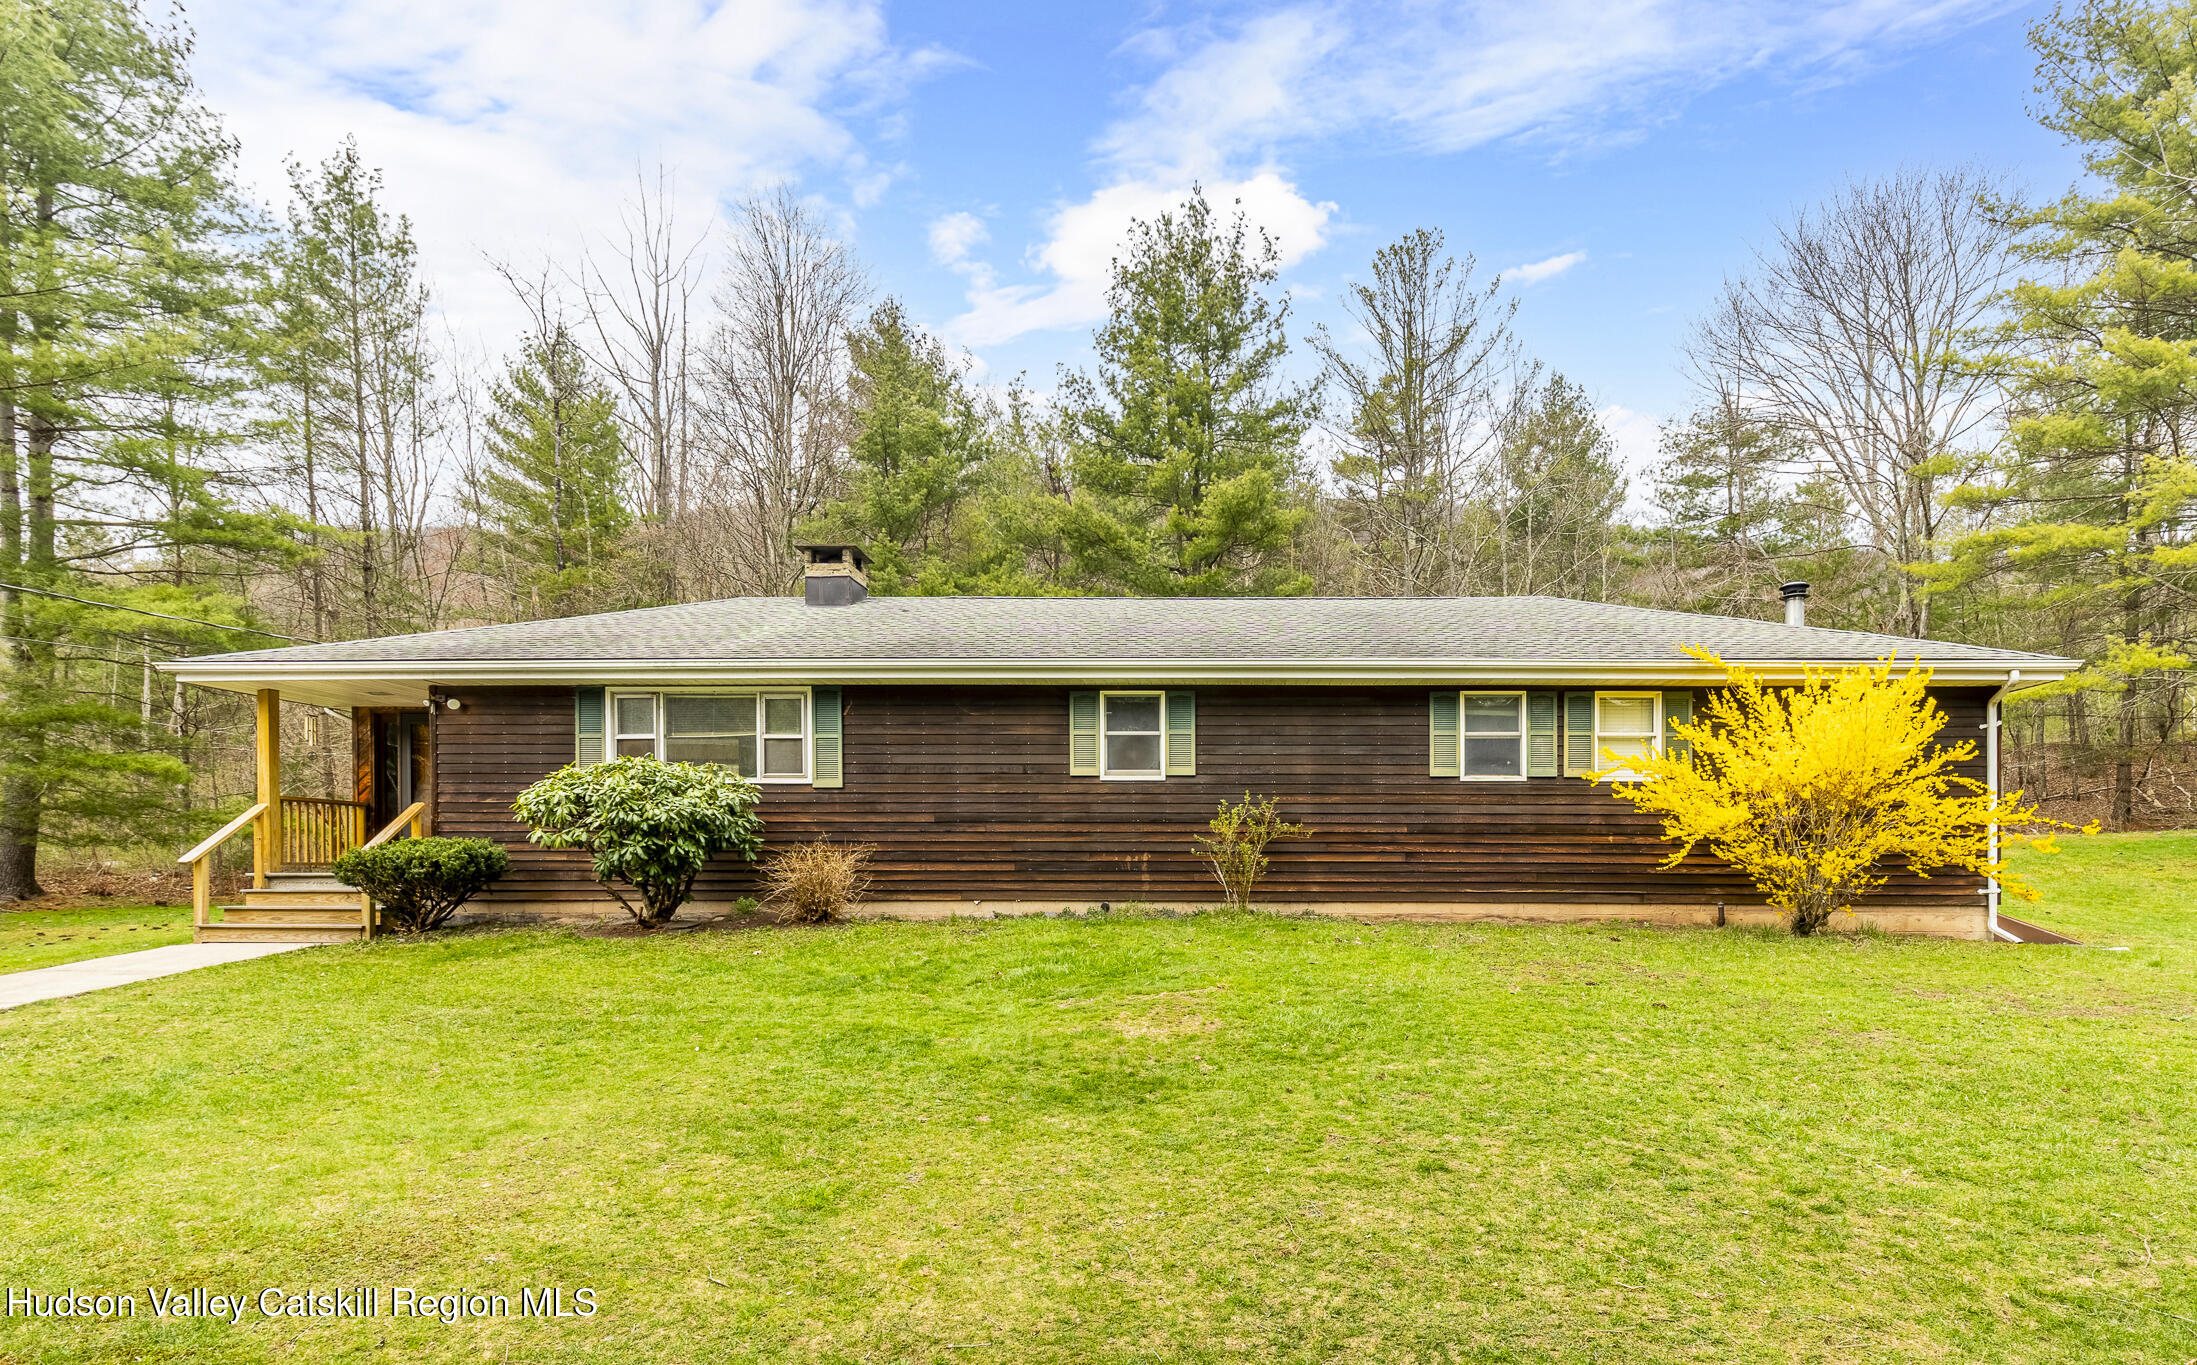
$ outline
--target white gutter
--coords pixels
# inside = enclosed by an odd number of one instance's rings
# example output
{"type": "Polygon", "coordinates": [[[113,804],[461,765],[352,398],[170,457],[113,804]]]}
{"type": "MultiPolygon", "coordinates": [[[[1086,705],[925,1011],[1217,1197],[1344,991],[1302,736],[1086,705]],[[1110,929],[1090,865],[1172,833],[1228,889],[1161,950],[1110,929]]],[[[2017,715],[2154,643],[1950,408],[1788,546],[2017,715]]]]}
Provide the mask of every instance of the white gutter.
{"type": "MultiPolygon", "coordinates": [[[[2024,676],[2019,668],[2008,671],[2005,683],[1987,700],[1985,717],[1987,778],[1988,791],[1995,803],[2001,789],[1999,777],[2000,745],[2000,709],[2002,697],[2024,676]]],[[[2001,891],[1998,878],[1989,878],[1986,888],[1989,930],[1993,940],[2020,942],[2016,935],[2000,928],[1998,921],[2001,891]]],[[[1995,818],[1990,826],[1988,852],[1992,860],[1996,862],[2000,849],[1999,826],[1995,818]]]]}
{"type": "MultiPolygon", "coordinates": [[[[727,660],[723,659],[232,661],[216,657],[167,661],[155,666],[187,682],[242,691],[294,683],[432,680],[443,685],[517,685],[551,683],[808,683],[1163,684],[1291,683],[1302,684],[1445,684],[1479,679],[1560,684],[1713,684],[1723,675],[1709,666],[1662,659],[1579,661],[1471,658],[1177,659],[1062,658],[806,659],[727,660]]],[[[1938,684],[1980,684],[2007,679],[2004,663],[1947,661],[1927,664],[1938,684]]],[[[1857,661],[1732,660],[1773,681],[1798,680],[1808,668],[1843,666],[1857,661]]],[[[2032,681],[2058,678],[2079,665],[2077,660],[2040,659],[2032,681]]]]}

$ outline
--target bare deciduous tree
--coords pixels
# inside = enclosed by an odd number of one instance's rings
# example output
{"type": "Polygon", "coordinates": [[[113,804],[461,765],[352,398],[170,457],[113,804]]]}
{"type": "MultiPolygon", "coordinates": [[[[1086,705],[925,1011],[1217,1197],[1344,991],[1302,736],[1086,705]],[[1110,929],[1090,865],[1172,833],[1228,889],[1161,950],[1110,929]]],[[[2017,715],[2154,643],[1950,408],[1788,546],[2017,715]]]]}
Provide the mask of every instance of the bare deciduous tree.
{"type": "Polygon", "coordinates": [[[704,447],[701,462],[717,523],[711,589],[718,592],[772,594],[788,590],[799,578],[792,545],[797,526],[838,490],[849,431],[847,333],[870,293],[867,277],[849,250],[789,189],[744,204],[731,230],[726,268],[715,300],[718,317],[704,360],[705,381],[699,415],[704,447]]]}
{"type": "Polygon", "coordinates": [[[1481,286],[1472,280],[1473,258],[1446,258],[1442,233],[1421,229],[1375,253],[1370,284],[1352,285],[1345,297],[1345,313],[1371,340],[1371,362],[1356,361],[1323,326],[1312,339],[1326,380],[1343,407],[1331,429],[1342,450],[1331,463],[1344,502],[1343,515],[1367,589],[1381,595],[1441,594],[1465,588],[1474,549],[1460,513],[1498,447],[1519,395],[1531,387],[1535,367],[1521,361],[1510,327],[1517,301],[1497,302],[1498,277],[1481,286]]]}
{"type": "Polygon", "coordinates": [[[635,460],[643,511],[664,522],[688,510],[688,461],[693,439],[691,312],[701,281],[701,256],[707,234],[686,237],[678,231],[671,174],[659,166],[653,182],[637,176],[635,193],[621,215],[623,239],[611,245],[605,258],[590,253],[579,268],[591,362],[617,389],[627,448],[635,460]]]}
{"type": "Polygon", "coordinates": [[[1689,347],[1690,361],[1709,391],[1729,382],[1750,415],[1800,440],[1842,485],[1867,536],[1899,578],[1884,629],[1919,637],[1928,630],[1928,604],[1905,567],[1935,559],[1947,529],[1939,495],[1973,475],[1999,414],[2000,395],[1994,379],[1963,362],[1962,341],[1990,319],[2007,272],[2007,232],[1985,208],[1992,183],[1973,170],[1903,173],[1882,181],[1849,184],[1818,209],[1799,213],[1781,228],[1751,275],[1728,282],[1719,307],[1698,326],[1689,347]]]}

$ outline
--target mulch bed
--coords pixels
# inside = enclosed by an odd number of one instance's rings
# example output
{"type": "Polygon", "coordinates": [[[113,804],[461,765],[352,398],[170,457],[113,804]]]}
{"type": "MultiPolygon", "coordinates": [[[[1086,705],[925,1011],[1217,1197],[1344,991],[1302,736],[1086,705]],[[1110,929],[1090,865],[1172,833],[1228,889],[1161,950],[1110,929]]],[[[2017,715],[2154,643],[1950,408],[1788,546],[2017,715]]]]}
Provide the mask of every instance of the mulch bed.
{"type": "Polygon", "coordinates": [[[627,939],[702,933],[748,931],[769,928],[820,928],[829,926],[796,922],[781,913],[769,910],[760,910],[746,914],[733,914],[693,920],[678,918],[666,925],[645,926],[629,920],[606,921],[579,927],[574,931],[581,937],[627,939]]]}

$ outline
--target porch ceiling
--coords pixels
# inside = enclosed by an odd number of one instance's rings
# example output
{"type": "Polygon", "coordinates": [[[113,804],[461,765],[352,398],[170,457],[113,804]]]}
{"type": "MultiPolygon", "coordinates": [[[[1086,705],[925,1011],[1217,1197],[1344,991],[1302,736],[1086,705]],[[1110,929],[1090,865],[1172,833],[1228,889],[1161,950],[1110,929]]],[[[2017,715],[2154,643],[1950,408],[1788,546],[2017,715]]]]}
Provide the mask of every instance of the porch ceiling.
{"type": "Polygon", "coordinates": [[[426,703],[432,684],[426,678],[315,678],[284,675],[280,676],[206,678],[194,676],[187,679],[194,684],[249,695],[263,689],[277,689],[284,701],[338,708],[367,707],[416,707],[426,703]]]}

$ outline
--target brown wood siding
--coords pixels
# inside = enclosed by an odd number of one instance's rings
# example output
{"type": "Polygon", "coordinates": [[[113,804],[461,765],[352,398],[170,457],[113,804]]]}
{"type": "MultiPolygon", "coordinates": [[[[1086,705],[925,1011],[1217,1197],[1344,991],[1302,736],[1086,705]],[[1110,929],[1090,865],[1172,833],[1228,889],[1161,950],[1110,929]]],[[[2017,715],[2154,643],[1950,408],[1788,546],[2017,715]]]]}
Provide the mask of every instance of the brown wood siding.
{"type": "MultiPolygon", "coordinates": [[[[846,688],[845,695],[845,788],[765,786],[762,808],[771,845],[828,837],[876,845],[874,898],[919,900],[1059,897],[1066,902],[1212,900],[1216,888],[1189,846],[1219,804],[1249,791],[1278,798],[1287,817],[1314,828],[1313,838],[1277,844],[1261,898],[1273,901],[1568,902],[1601,904],[1761,902],[1746,880],[1706,855],[1666,872],[1655,824],[1599,788],[1571,778],[1476,784],[1427,776],[1427,690],[1398,688],[1198,688],[1198,776],[1149,783],[1068,777],[1066,688],[846,688]]],[[[533,902],[600,898],[582,857],[531,847],[509,811],[519,789],[572,759],[572,689],[457,689],[464,708],[435,716],[434,784],[438,833],[492,837],[510,848],[514,864],[492,899],[533,902]]],[[[1872,906],[1977,906],[1981,880],[1964,874],[1921,879],[1898,873],[1872,906]]],[[[1986,688],[1940,691],[1949,718],[1945,740],[1980,739],[1986,688]]],[[[724,900],[754,891],[752,868],[729,858],[707,872],[695,892],[703,900],[724,900]]]]}

